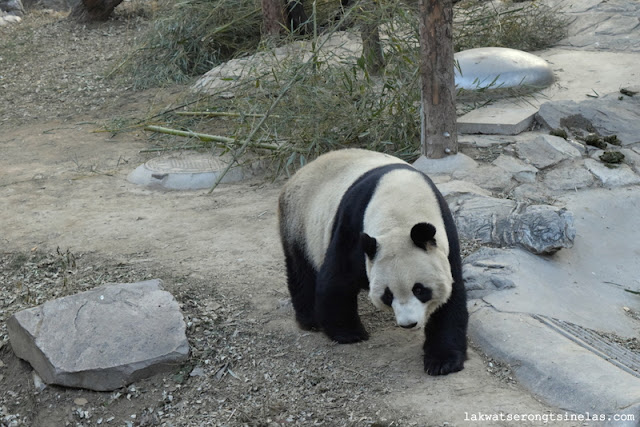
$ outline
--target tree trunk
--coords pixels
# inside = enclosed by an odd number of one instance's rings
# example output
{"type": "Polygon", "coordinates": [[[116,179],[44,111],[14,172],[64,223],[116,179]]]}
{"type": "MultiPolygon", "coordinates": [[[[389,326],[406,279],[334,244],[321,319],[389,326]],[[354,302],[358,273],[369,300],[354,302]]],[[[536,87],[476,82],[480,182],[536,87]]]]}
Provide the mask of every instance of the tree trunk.
{"type": "Polygon", "coordinates": [[[284,20],[283,15],[283,5],[282,0],[261,0],[263,16],[263,35],[270,37],[275,37],[279,35],[283,28],[283,24],[284,20]]]}
{"type": "Polygon", "coordinates": [[[420,14],[419,20],[421,93],[421,146],[422,154],[429,158],[442,158],[449,154],[455,154],[458,150],[456,124],[454,65],[452,30],[453,11],[452,0],[420,0],[419,6],[420,14]]]}
{"type": "Polygon", "coordinates": [[[360,19],[361,23],[361,37],[363,45],[362,53],[364,66],[371,75],[380,75],[385,66],[385,62],[383,52],[378,26],[375,1],[365,1],[363,6],[360,19]]]}
{"type": "Polygon", "coordinates": [[[123,0],[83,0],[75,6],[70,15],[70,18],[80,21],[106,21],[114,10],[123,0]]]}

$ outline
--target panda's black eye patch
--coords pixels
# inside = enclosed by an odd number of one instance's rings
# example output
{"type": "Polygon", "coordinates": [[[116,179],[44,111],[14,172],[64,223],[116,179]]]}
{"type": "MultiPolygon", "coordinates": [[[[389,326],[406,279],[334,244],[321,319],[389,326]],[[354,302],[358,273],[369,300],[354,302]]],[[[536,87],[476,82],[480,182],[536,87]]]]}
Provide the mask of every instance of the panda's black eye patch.
{"type": "Polygon", "coordinates": [[[432,291],[431,289],[426,287],[420,283],[415,283],[412,289],[413,294],[416,298],[423,303],[425,303],[432,299],[432,291]]]}
{"type": "Polygon", "coordinates": [[[394,298],[393,294],[387,286],[381,299],[384,304],[388,306],[391,306],[394,298]]]}

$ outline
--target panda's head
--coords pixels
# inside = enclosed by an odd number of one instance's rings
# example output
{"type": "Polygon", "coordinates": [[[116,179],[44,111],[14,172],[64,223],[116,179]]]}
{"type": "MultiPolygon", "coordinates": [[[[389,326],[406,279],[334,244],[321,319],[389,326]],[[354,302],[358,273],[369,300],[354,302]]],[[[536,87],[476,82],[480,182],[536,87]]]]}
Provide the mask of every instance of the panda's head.
{"type": "Polygon", "coordinates": [[[361,243],[366,255],[366,269],[370,287],[369,296],[373,304],[379,308],[392,308],[399,326],[407,328],[419,328],[424,326],[430,314],[448,299],[451,293],[453,280],[447,254],[436,242],[436,228],[431,224],[422,222],[413,226],[411,230],[394,230],[384,235],[372,237],[365,233],[361,233],[361,243]]]}

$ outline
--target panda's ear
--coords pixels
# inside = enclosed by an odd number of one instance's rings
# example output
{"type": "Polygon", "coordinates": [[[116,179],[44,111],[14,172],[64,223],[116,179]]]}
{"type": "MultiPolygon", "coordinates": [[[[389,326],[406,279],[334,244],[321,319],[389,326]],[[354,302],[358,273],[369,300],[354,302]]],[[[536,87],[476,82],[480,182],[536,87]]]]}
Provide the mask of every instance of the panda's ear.
{"type": "Polygon", "coordinates": [[[377,243],[376,239],[361,231],[360,236],[360,240],[364,251],[371,261],[373,260],[376,254],[377,250],[377,243]]]}
{"type": "Polygon", "coordinates": [[[411,230],[411,238],[416,246],[426,250],[427,248],[427,244],[436,244],[434,237],[436,233],[436,229],[431,223],[419,223],[413,226],[411,230]]]}

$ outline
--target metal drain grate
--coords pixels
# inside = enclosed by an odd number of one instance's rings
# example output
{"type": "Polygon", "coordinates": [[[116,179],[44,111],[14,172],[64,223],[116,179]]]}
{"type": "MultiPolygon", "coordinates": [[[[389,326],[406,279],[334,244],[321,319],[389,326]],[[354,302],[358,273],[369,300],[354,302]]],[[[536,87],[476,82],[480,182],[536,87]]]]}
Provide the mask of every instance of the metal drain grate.
{"type": "Polygon", "coordinates": [[[587,349],[625,371],[639,378],[640,378],[640,354],[630,350],[602,336],[594,331],[572,323],[540,315],[532,315],[536,319],[550,327],[584,348],[587,349]]]}
{"type": "Polygon", "coordinates": [[[209,156],[189,156],[187,157],[160,157],[149,160],[144,164],[152,171],[158,173],[193,173],[214,172],[222,170],[228,165],[217,158],[209,156]]]}

